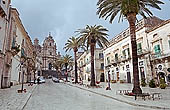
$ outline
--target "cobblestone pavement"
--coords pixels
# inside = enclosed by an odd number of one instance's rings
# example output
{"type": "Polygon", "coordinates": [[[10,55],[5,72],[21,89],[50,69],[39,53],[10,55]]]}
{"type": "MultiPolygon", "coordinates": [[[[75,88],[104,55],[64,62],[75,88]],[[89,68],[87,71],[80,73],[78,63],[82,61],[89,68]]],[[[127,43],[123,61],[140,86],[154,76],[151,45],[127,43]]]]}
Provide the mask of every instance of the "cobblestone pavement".
{"type": "Polygon", "coordinates": [[[162,109],[166,109],[170,110],[170,88],[168,87],[165,89],[156,88],[142,87],[143,92],[146,93],[161,93],[161,99],[154,99],[156,100],[146,99],[145,101],[140,98],[140,99],[135,100],[135,97],[133,96],[129,96],[121,95],[117,94],[117,91],[120,90],[132,90],[133,85],[131,84],[121,84],[119,83],[111,84],[111,90],[105,90],[106,86],[107,88],[107,83],[102,83],[99,85],[103,88],[88,88],[84,86],[81,86],[77,84],[74,84],[68,83],[69,85],[80,88],[81,89],[94,93],[105,96],[118,101],[121,102],[131,105],[138,106],[142,106],[146,108],[162,109]]]}
{"type": "Polygon", "coordinates": [[[26,88],[27,92],[25,93],[17,93],[17,90],[20,89],[21,89],[21,85],[13,86],[10,88],[4,89],[0,89],[0,110],[21,110],[24,106],[32,93],[33,89],[37,86],[33,85],[35,86],[29,86],[25,84],[24,87],[25,90],[26,88]]]}
{"type": "Polygon", "coordinates": [[[92,93],[88,91],[83,90],[76,87],[73,87],[69,85],[62,83],[54,83],[50,80],[47,80],[45,84],[39,85],[37,86],[32,95],[30,99],[24,109],[25,110],[153,110],[149,108],[138,107],[130,105],[117,101],[92,93]]]}

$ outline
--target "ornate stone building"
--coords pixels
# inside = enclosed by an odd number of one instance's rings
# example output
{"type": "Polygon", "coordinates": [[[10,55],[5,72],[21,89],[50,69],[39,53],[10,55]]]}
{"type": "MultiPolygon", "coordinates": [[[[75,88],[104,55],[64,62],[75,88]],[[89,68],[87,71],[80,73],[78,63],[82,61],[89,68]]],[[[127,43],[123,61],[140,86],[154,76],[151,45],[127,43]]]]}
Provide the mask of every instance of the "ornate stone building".
{"type": "Polygon", "coordinates": [[[43,70],[54,70],[53,65],[54,62],[57,57],[56,50],[56,44],[54,40],[50,34],[49,35],[49,36],[45,38],[45,39],[43,43],[42,54],[43,66],[43,70]]]}
{"type": "MultiPolygon", "coordinates": [[[[161,71],[166,80],[166,82],[168,78],[170,81],[170,76],[168,70],[170,67],[169,59],[170,47],[170,38],[169,36],[170,34],[168,30],[170,25],[169,23],[170,21],[168,20],[162,20],[156,17],[150,17],[152,18],[142,19],[136,23],[136,31],[137,51],[138,55],[139,75],[139,79],[142,80],[142,78],[145,78],[147,83],[152,79],[154,78],[154,79],[158,80],[159,76],[158,66],[160,65],[161,67],[161,71]]],[[[122,32],[111,39],[109,47],[104,50],[104,66],[105,64],[104,73],[107,81],[107,75],[110,74],[112,82],[123,82],[132,83],[133,81],[133,75],[131,45],[129,28],[125,29],[127,30],[122,31],[122,32]]]]}
{"type": "Polygon", "coordinates": [[[53,66],[54,63],[59,56],[59,54],[57,54],[57,47],[55,42],[52,36],[51,35],[50,33],[48,36],[48,38],[47,36],[43,42],[43,45],[41,46],[40,47],[39,42],[37,38],[34,41],[34,48],[37,55],[37,59],[39,60],[42,71],[45,76],[47,76],[44,74],[49,74],[49,70],[51,72],[55,71],[55,68],[53,66]]]}

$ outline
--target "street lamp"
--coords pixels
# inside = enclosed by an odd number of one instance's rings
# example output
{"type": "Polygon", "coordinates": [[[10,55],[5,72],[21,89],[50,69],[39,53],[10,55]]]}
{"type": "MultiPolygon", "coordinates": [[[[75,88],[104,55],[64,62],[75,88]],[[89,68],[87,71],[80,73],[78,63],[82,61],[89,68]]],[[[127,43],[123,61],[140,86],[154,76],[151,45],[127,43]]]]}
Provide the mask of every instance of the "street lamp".
{"type": "Polygon", "coordinates": [[[23,66],[25,58],[21,57],[21,69],[22,79],[21,92],[23,91],[23,90],[24,77],[23,66]]]}

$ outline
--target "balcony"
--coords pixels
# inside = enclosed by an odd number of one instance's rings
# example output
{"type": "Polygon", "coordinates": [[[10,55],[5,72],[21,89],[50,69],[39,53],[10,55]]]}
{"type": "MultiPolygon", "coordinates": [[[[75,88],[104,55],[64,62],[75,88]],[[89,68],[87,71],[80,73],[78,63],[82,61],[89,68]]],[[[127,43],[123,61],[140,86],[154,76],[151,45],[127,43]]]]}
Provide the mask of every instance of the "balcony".
{"type": "Polygon", "coordinates": [[[3,17],[7,15],[7,10],[5,8],[5,3],[6,5],[5,0],[0,0],[0,16],[3,17]]]}
{"type": "Polygon", "coordinates": [[[121,59],[121,62],[126,62],[130,60],[132,58],[130,56],[126,57],[127,56],[123,56],[121,59]]]}
{"type": "Polygon", "coordinates": [[[13,40],[11,49],[10,53],[11,52],[13,56],[17,55],[20,51],[20,45],[17,44],[15,40],[13,40]]]}
{"type": "Polygon", "coordinates": [[[116,65],[121,62],[120,59],[113,59],[115,60],[111,60],[111,64],[114,66],[118,66],[116,65]]]}
{"type": "Polygon", "coordinates": [[[142,49],[137,51],[138,58],[140,58],[150,53],[150,51],[145,49],[142,49]]]}
{"type": "Polygon", "coordinates": [[[163,54],[163,52],[155,54],[152,54],[152,60],[156,60],[169,58],[170,57],[170,53],[163,54]]]}
{"type": "Polygon", "coordinates": [[[21,58],[27,59],[25,58],[27,57],[24,49],[24,48],[21,48],[21,58]]]}
{"type": "Polygon", "coordinates": [[[86,69],[86,73],[90,73],[92,71],[90,69],[86,69]]]}

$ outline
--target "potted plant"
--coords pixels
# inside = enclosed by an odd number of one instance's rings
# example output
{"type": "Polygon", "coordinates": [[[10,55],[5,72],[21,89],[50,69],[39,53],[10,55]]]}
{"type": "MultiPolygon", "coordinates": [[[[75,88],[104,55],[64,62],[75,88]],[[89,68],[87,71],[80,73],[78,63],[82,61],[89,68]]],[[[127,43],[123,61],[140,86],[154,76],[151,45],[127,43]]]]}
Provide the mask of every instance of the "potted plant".
{"type": "Polygon", "coordinates": [[[111,80],[111,83],[116,83],[116,80],[111,80]]]}
{"type": "Polygon", "coordinates": [[[20,45],[16,46],[14,46],[11,48],[11,52],[13,56],[17,55],[20,51],[20,45]]]}
{"type": "Polygon", "coordinates": [[[156,86],[154,79],[152,79],[151,81],[150,79],[149,86],[151,88],[155,88],[156,86]]]}
{"type": "Polygon", "coordinates": [[[142,78],[141,81],[141,86],[144,87],[147,85],[145,81],[145,78],[142,78]]]}
{"type": "Polygon", "coordinates": [[[120,83],[124,83],[125,81],[124,80],[120,80],[120,83]]]}
{"type": "Polygon", "coordinates": [[[96,81],[96,84],[100,84],[100,81],[96,81]]]}
{"type": "Polygon", "coordinates": [[[161,78],[160,81],[160,85],[158,86],[162,89],[165,89],[167,85],[166,84],[164,78],[161,78]]]}

